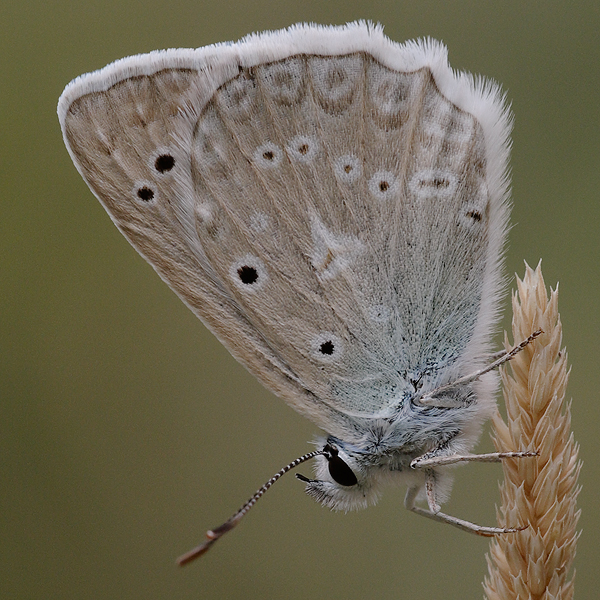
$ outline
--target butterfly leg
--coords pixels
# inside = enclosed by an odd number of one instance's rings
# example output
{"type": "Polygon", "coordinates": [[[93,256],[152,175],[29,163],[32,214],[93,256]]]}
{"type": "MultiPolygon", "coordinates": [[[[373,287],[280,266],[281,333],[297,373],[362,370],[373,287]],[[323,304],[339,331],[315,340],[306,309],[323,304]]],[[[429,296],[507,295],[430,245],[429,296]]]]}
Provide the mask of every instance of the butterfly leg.
{"type": "Polygon", "coordinates": [[[507,354],[507,350],[499,350],[499,351],[491,353],[488,358],[490,362],[493,362],[503,357],[507,354]]]}
{"type": "Polygon", "coordinates": [[[440,454],[438,450],[434,450],[414,459],[411,463],[411,468],[427,468],[443,466],[455,464],[461,462],[501,462],[502,459],[511,458],[524,458],[537,456],[539,453],[535,451],[522,451],[500,452],[481,454],[468,454],[462,455],[458,454],[448,455],[440,454]]]}
{"type": "Polygon", "coordinates": [[[427,469],[426,476],[426,491],[429,510],[416,506],[415,501],[420,489],[418,486],[410,487],[407,491],[404,503],[407,509],[418,514],[439,522],[447,523],[465,531],[486,537],[492,537],[498,534],[515,532],[523,529],[526,527],[512,528],[502,528],[481,526],[441,512],[440,508],[435,499],[435,473],[432,469],[427,469]]]}
{"type": "Polygon", "coordinates": [[[531,335],[509,351],[495,354],[492,358],[498,357],[485,367],[445,385],[432,390],[420,397],[416,397],[413,402],[421,406],[441,407],[452,408],[461,405],[461,401],[457,403],[452,399],[434,397],[462,385],[470,383],[478,379],[483,375],[497,368],[506,362],[510,360],[536,338],[544,332],[540,329],[531,334],[531,335]]]}

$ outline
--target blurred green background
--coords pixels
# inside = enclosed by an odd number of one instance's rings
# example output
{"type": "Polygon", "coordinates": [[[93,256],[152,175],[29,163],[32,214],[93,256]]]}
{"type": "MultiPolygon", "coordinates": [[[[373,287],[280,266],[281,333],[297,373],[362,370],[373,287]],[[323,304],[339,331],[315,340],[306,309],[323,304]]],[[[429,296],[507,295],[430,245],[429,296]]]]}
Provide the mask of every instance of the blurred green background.
{"type": "MultiPolygon", "coordinates": [[[[258,385],[224,350],[119,234],[77,173],[63,145],[55,112],[57,98],[69,80],[124,56],[167,47],[196,47],[302,21],[339,24],[362,17],[380,22],[394,41],[429,35],[448,43],[451,66],[496,78],[507,92],[516,116],[512,164],[514,208],[507,269],[522,275],[524,258],[534,267],[542,257],[547,284],[560,283],[564,339],[573,367],[569,391],[573,399],[573,429],[582,446],[581,538],[577,558],[576,598],[598,598],[600,464],[596,457],[600,416],[599,238],[600,216],[600,3],[596,0],[575,2],[389,1],[124,1],[44,1],[3,2],[0,8],[1,125],[0,168],[2,183],[0,349],[0,599],[258,598],[481,598],[487,541],[407,513],[402,506],[404,490],[388,490],[377,507],[349,515],[331,513],[303,495],[303,485],[290,476],[278,483],[240,527],[199,562],[180,571],[173,559],[199,541],[205,530],[223,521],[273,472],[308,449],[316,428],[258,385]]],[[[472,465],[459,470],[448,512],[481,523],[494,524],[501,468],[493,465],[472,465]]],[[[492,449],[486,431],[478,450],[492,449]]]]}

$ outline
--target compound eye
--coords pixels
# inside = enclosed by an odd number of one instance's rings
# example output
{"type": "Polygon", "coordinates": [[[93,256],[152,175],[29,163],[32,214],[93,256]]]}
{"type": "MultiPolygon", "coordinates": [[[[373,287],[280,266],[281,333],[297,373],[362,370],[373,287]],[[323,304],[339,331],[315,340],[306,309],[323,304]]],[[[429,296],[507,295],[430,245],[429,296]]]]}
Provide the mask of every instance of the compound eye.
{"type": "Polygon", "coordinates": [[[350,467],[339,457],[337,449],[333,448],[328,443],[324,450],[328,451],[325,455],[328,461],[328,467],[330,475],[334,481],[343,486],[349,487],[357,484],[358,482],[357,478],[350,467]]]}

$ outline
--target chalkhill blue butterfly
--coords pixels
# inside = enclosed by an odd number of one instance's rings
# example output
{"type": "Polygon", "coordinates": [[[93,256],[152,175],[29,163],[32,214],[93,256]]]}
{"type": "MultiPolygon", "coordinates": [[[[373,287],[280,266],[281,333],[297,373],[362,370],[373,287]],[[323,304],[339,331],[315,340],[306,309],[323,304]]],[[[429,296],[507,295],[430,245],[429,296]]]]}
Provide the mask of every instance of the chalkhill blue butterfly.
{"type": "Polygon", "coordinates": [[[450,69],[445,47],[432,39],[395,44],[376,25],[360,22],[340,27],[297,25],[285,30],[251,35],[238,42],[194,49],[174,49],[126,58],[70,82],[59,100],[58,113],[65,142],[76,167],[121,232],[173,290],[232,353],[263,384],[324,431],[315,450],[295,460],[269,480],[231,519],[207,534],[207,541],[179,559],[182,564],[201,554],[234,525],[283,473],[314,457],[315,478],[299,475],[309,495],[333,509],[359,509],[375,501],[384,485],[407,485],[407,509],[485,536],[515,530],[479,526],[441,512],[440,505],[449,495],[453,463],[528,455],[532,453],[470,454],[493,408],[497,377],[493,369],[516,353],[491,354],[491,337],[498,320],[503,283],[502,258],[509,217],[508,157],[511,117],[497,85],[450,69]]]}

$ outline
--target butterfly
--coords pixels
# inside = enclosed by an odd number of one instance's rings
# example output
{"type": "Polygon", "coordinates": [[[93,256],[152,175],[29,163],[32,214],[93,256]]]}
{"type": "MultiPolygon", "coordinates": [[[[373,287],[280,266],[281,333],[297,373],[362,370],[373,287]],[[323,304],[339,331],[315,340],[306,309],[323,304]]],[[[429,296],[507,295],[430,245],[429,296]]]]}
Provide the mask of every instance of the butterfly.
{"type": "Polygon", "coordinates": [[[448,465],[467,460],[492,460],[531,453],[477,455],[469,454],[495,406],[496,374],[491,370],[511,356],[491,354],[491,336],[497,323],[502,292],[502,258],[510,212],[508,166],[511,117],[498,85],[451,70],[444,45],[432,40],[395,44],[375,24],[359,22],[340,27],[305,25],[249,36],[237,43],[161,51],[123,59],[69,83],[59,101],[58,114],[66,146],[77,169],[125,237],[244,367],[269,389],[324,431],[316,450],[292,462],[270,480],[224,525],[208,532],[206,541],[181,559],[182,564],[203,553],[238,521],[279,476],[306,460],[314,459],[315,478],[300,477],[309,495],[330,508],[348,510],[374,503],[385,485],[407,485],[406,507],[418,513],[486,536],[515,529],[483,527],[440,512],[440,503],[448,497],[452,479],[448,465]]]}

